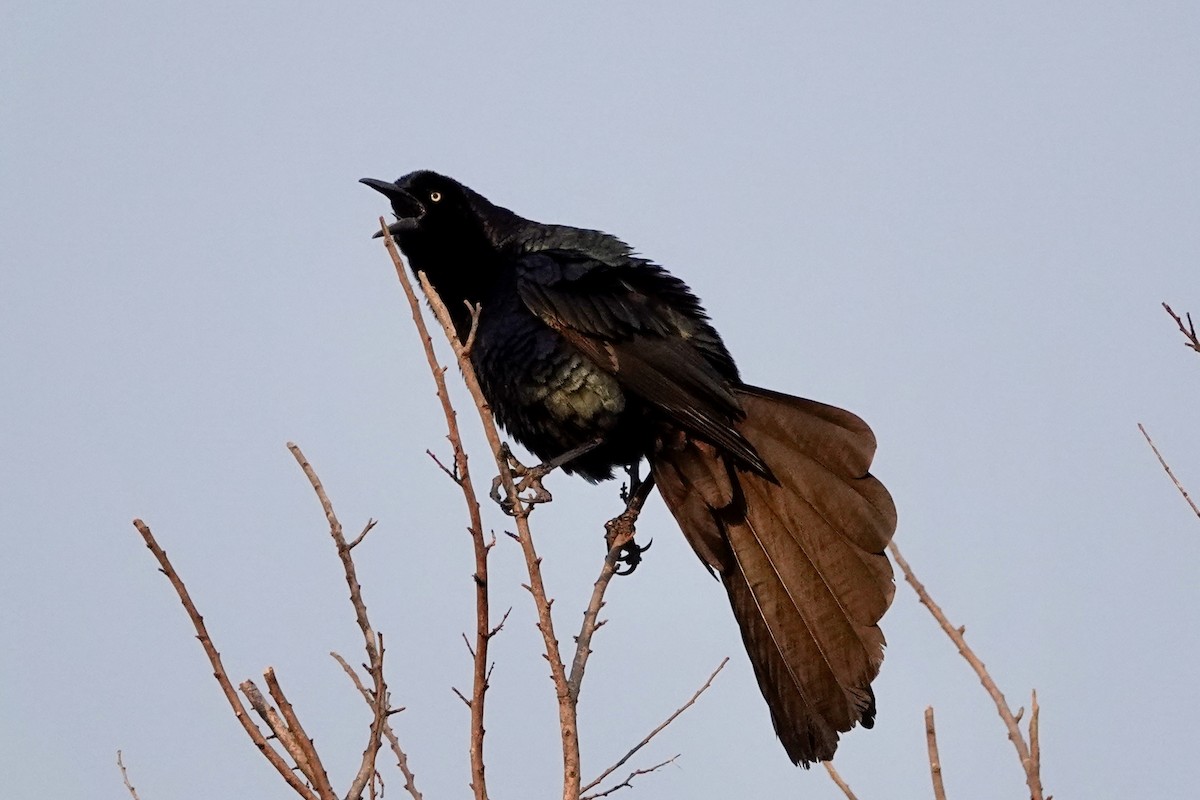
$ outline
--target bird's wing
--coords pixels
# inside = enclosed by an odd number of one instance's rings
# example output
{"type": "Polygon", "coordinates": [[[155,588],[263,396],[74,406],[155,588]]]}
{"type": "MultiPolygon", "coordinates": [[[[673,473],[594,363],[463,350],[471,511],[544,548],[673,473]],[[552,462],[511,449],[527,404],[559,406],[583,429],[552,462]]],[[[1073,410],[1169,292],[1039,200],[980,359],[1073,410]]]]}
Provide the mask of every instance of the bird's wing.
{"type": "Polygon", "coordinates": [[[601,368],[614,376],[623,388],[660,409],[686,429],[716,445],[754,469],[766,472],[766,465],[734,425],[744,416],[731,381],[712,362],[728,358],[714,333],[687,304],[696,302],[684,286],[648,264],[645,270],[615,268],[578,251],[548,250],[525,255],[516,262],[518,293],[526,307],[601,368]],[[676,290],[681,307],[670,304],[671,289],[676,290]]]}

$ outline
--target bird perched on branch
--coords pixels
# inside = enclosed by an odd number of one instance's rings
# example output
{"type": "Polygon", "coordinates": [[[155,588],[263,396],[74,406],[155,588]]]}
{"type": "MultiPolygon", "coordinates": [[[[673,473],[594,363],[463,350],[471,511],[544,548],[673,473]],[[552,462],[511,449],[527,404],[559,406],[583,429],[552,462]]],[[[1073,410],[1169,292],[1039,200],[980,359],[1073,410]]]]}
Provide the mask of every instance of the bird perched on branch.
{"type": "Polygon", "coordinates": [[[842,409],[746,384],[696,296],[684,282],[634,253],[623,241],[599,231],[531,222],[448,177],[422,170],[393,181],[362,179],[389,199],[397,220],[388,227],[416,272],[424,272],[451,313],[460,340],[465,341],[473,323],[467,302],[480,307],[470,358],[492,411],[509,434],[546,463],[579,450],[562,468],[593,482],[611,478],[614,470],[647,459],[652,479],[697,555],[724,585],[777,734],[793,764],[832,759],[841,732],[873,725],[877,707],[871,685],[882,663],[884,638],[877,624],[893,598],[894,584],[885,549],[897,525],[892,497],[869,470],[877,442],[864,421],[842,409]]]}

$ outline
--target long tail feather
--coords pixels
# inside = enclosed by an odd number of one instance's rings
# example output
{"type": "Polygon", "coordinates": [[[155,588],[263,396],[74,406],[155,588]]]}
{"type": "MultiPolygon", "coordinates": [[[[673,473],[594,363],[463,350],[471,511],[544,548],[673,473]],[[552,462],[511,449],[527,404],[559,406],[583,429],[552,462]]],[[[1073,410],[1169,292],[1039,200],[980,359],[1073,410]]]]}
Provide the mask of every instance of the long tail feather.
{"type": "Polygon", "coordinates": [[[651,466],[663,497],[701,560],[721,576],[776,730],[791,760],[804,765],[833,757],[841,731],[873,724],[876,703],[870,687],[883,659],[884,637],[877,624],[893,599],[894,585],[885,549],[896,527],[896,509],[884,486],[868,472],[876,443],[870,429],[856,416],[835,407],[746,386],[737,392],[746,416],[737,429],[770,468],[766,475],[752,470],[708,444],[678,433],[653,457],[651,466]]]}

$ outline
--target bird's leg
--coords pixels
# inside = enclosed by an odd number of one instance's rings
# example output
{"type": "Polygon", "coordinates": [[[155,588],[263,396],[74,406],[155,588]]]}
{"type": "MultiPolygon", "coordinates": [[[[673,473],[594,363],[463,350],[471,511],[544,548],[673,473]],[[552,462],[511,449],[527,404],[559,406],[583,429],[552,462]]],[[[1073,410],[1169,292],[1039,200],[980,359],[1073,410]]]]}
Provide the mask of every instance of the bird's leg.
{"type": "MultiPolygon", "coordinates": [[[[513,475],[519,479],[514,483],[518,494],[528,490],[532,492],[531,496],[518,498],[529,505],[549,502],[553,499],[551,493],[542,485],[542,479],[556,469],[563,466],[593,450],[603,442],[603,438],[595,438],[546,462],[532,467],[527,467],[516,459],[507,443],[501,444],[501,453],[513,475]]],[[[499,504],[506,513],[512,515],[515,511],[508,499],[500,496],[502,477],[498,476],[493,480],[490,497],[499,504]]]]}
{"type": "Polygon", "coordinates": [[[635,525],[640,512],[654,485],[653,476],[647,476],[644,480],[638,477],[637,462],[627,468],[630,481],[628,487],[622,488],[622,499],[626,501],[626,507],[622,514],[606,523],[605,527],[606,531],[605,539],[610,553],[616,551],[614,558],[614,573],[620,575],[627,575],[633,572],[642,561],[642,554],[652,546],[652,539],[644,546],[639,545],[633,541],[636,532],[635,525]]]}
{"type": "Polygon", "coordinates": [[[624,466],[628,479],[628,483],[623,483],[620,492],[620,499],[627,504],[627,509],[633,495],[640,483],[640,460],[624,466]]]}

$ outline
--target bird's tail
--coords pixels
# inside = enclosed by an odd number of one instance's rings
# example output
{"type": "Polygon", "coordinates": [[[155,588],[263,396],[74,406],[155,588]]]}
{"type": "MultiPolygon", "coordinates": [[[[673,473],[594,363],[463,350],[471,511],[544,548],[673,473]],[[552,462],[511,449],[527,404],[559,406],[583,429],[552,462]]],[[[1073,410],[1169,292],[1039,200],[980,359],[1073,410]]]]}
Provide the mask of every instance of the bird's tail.
{"type": "Polygon", "coordinates": [[[677,431],[650,460],[658,489],[701,560],[721,577],[779,738],[794,764],[832,759],[840,734],[860,723],[869,729],[874,723],[875,701],[870,685],[883,659],[884,637],[877,624],[894,596],[892,569],[884,550],[896,527],[896,511],[888,491],[868,472],[876,445],[871,429],[857,416],[838,408],[752,387],[737,390],[746,416],[737,429],[769,466],[770,475],[747,469],[713,447],[677,431]]]}

